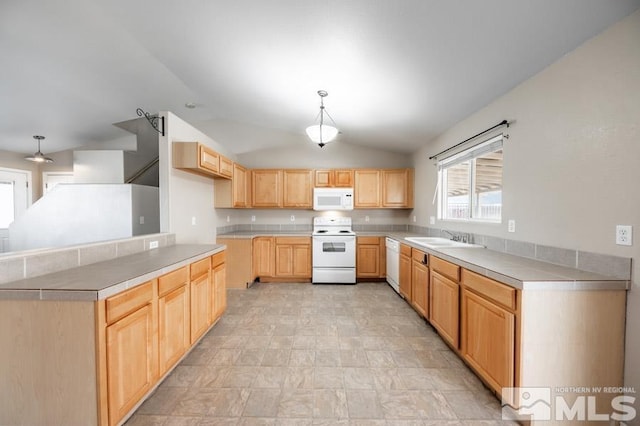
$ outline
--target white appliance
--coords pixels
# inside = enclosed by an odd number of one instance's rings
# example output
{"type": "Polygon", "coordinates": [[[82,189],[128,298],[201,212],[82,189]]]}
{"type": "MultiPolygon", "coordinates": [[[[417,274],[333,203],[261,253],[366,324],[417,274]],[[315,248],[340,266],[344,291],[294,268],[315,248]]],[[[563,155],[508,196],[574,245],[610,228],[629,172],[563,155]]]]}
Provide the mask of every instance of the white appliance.
{"type": "Polygon", "coordinates": [[[313,209],[318,211],[335,210],[353,210],[353,188],[314,188],[313,209]]]}
{"type": "Polygon", "coordinates": [[[352,222],[350,217],[316,217],[313,222],[312,245],[312,283],[356,284],[356,236],[352,229],[352,222]]]}
{"type": "Polygon", "coordinates": [[[398,241],[387,237],[385,241],[386,247],[386,280],[395,291],[399,293],[399,267],[400,249],[400,245],[398,241]]]}

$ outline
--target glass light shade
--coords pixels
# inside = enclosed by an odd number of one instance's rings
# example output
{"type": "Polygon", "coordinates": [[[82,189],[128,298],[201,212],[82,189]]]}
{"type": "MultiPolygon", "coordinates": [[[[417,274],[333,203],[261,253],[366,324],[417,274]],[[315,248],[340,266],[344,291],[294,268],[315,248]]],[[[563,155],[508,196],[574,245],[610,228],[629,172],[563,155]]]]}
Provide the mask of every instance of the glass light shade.
{"type": "Polygon", "coordinates": [[[40,163],[52,163],[53,161],[54,160],[50,158],[45,156],[42,152],[38,151],[32,156],[25,157],[25,160],[40,163]]]}
{"type": "Polygon", "coordinates": [[[334,140],[338,133],[338,129],[329,125],[324,124],[320,125],[313,125],[306,128],[306,132],[309,137],[313,142],[318,143],[328,143],[334,140]],[[322,141],[320,136],[321,125],[322,127],[322,141]]]}

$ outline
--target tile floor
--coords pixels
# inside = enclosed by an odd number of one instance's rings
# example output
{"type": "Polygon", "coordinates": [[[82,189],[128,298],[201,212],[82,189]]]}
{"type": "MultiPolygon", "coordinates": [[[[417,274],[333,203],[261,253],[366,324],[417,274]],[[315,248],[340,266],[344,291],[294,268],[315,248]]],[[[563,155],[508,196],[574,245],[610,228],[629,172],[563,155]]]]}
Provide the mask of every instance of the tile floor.
{"type": "Polygon", "coordinates": [[[227,311],[222,318],[128,421],[126,426],[155,425],[502,425],[500,403],[445,345],[431,327],[422,319],[385,283],[361,283],[354,286],[295,284],[255,284],[250,290],[229,290],[227,311]]]}

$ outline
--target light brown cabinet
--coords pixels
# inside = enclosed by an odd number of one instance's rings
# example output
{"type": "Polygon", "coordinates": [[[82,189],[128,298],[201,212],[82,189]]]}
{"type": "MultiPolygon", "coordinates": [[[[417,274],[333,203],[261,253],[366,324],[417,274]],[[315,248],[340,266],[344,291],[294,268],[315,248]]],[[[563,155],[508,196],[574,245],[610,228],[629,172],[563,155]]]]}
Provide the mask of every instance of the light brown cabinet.
{"type": "Polygon", "coordinates": [[[392,170],[382,170],[382,208],[413,208],[413,187],[414,183],[413,174],[413,169],[392,169],[392,170]]]}
{"type": "Polygon", "coordinates": [[[262,277],[271,277],[275,275],[275,241],[274,237],[255,237],[252,242],[252,256],[253,278],[262,277]]]}
{"type": "Polygon", "coordinates": [[[300,278],[307,279],[311,277],[311,239],[308,237],[277,237],[275,240],[275,276],[279,278],[300,278]]]}
{"type": "Polygon", "coordinates": [[[404,244],[400,244],[399,274],[399,289],[401,296],[405,298],[406,301],[411,301],[412,293],[412,285],[411,281],[412,277],[412,272],[411,247],[404,244]]]}
{"type": "Polygon", "coordinates": [[[429,281],[428,254],[414,248],[412,250],[412,270],[411,285],[412,289],[411,294],[411,304],[418,313],[425,318],[428,318],[428,305],[429,281]]]}
{"type": "Polygon", "coordinates": [[[190,346],[190,299],[188,267],[186,266],[163,276],[158,279],[158,295],[159,339],[159,364],[160,376],[168,371],[182,356],[190,346]]]}
{"type": "Polygon", "coordinates": [[[229,171],[228,173],[229,168],[228,164],[229,160],[204,144],[197,142],[173,142],[172,147],[172,164],[174,168],[180,169],[209,177],[230,179],[229,171]],[[221,167],[221,158],[224,159],[221,167]]]}
{"type": "Polygon", "coordinates": [[[251,171],[251,182],[252,204],[254,208],[259,208],[282,207],[283,203],[282,190],[283,192],[283,172],[279,169],[257,169],[251,171]]]}
{"type": "Polygon", "coordinates": [[[226,157],[225,157],[221,155],[219,157],[219,174],[224,177],[226,177],[230,179],[233,177],[233,166],[234,162],[226,157]]]}
{"type": "Polygon", "coordinates": [[[315,170],[315,187],[343,187],[350,188],[354,186],[354,171],[346,169],[335,169],[331,170],[315,170]]]}
{"type": "Polygon", "coordinates": [[[107,320],[106,335],[106,373],[109,425],[116,425],[154,385],[158,377],[158,337],[155,326],[157,320],[156,281],[151,281],[106,300],[106,316],[107,320]]]}
{"type": "Polygon", "coordinates": [[[303,170],[285,169],[283,172],[283,207],[292,208],[300,208],[311,209],[313,206],[313,171],[307,169],[303,170]]]}
{"type": "Polygon", "coordinates": [[[211,323],[211,310],[212,312],[211,300],[210,259],[206,258],[191,265],[190,273],[191,275],[190,288],[191,310],[191,342],[192,344],[200,338],[208,328],[211,323]]]}
{"type": "Polygon", "coordinates": [[[250,207],[250,196],[248,172],[246,168],[236,163],[232,163],[232,176],[230,180],[222,179],[218,179],[214,181],[214,207],[219,208],[245,208],[250,207]]]}
{"type": "Polygon", "coordinates": [[[517,308],[515,289],[475,273],[463,269],[461,282],[463,286],[461,305],[461,355],[495,391],[501,392],[502,388],[515,386],[515,333],[517,308]]]}
{"type": "Polygon", "coordinates": [[[354,189],[354,208],[379,208],[381,205],[381,170],[362,169],[354,171],[354,180],[355,184],[354,189]]]}
{"type": "Polygon", "coordinates": [[[453,348],[459,348],[459,301],[460,285],[458,284],[460,267],[431,255],[430,260],[430,275],[429,318],[431,323],[436,329],[444,340],[450,344],[453,348]]]}
{"type": "Polygon", "coordinates": [[[212,273],[212,292],[211,292],[213,300],[211,305],[212,307],[212,322],[216,322],[222,315],[226,309],[227,305],[226,290],[226,252],[221,252],[211,256],[212,273]]]}
{"type": "Polygon", "coordinates": [[[368,278],[384,278],[386,271],[386,255],[385,251],[384,238],[372,236],[366,237],[357,237],[356,250],[356,277],[365,279],[368,278]]]}

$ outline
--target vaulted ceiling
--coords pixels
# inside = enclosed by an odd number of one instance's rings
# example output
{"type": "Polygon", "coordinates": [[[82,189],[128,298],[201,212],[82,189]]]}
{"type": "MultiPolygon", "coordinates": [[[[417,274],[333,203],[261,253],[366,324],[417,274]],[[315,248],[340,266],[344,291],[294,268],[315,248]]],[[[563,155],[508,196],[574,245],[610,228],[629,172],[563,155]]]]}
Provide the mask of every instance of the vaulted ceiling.
{"type": "Polygon", "coordinates": [[[197,126],[234,153],[307,140],[303,130],[314,121],[319,108],[318,88],[330,92],[324,103],[341,131],[340,142],[407,152],[415,151],[441,132],[525,80],[616,21],[638,9],[640,0],[250,0],[163,0],[3,0],[0,7],[0,149],[30,154],[35,148],[32,134],[46,135],[42,150],[46,153],[112,140],[126,133],[111,124],[132,119],[138,106],[153,113],[167,109],[197,126]],[[196,109],[185,109],[185,103],[195,103],[196,109]]]}

